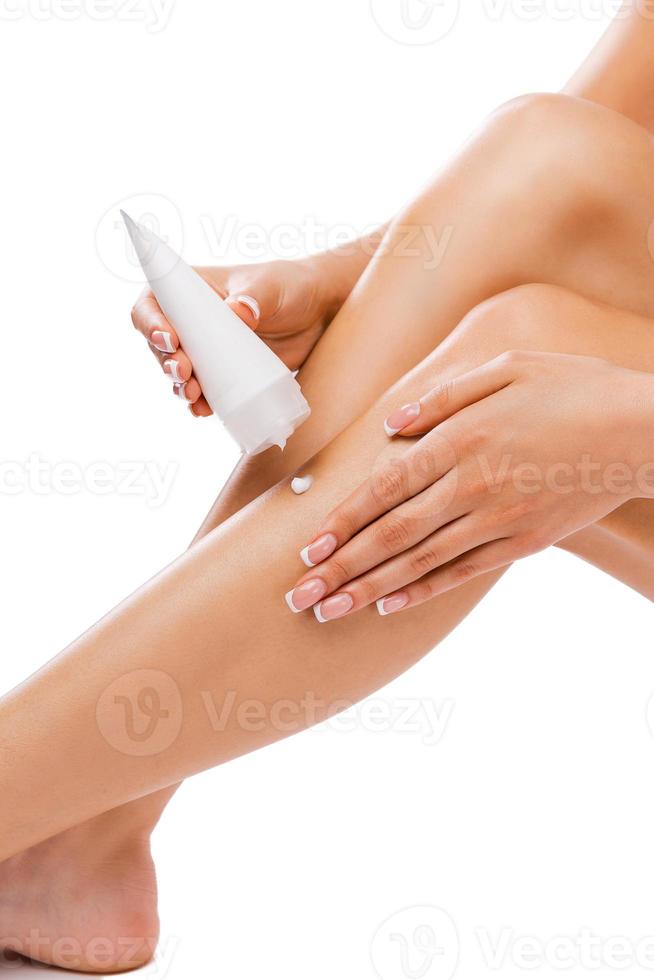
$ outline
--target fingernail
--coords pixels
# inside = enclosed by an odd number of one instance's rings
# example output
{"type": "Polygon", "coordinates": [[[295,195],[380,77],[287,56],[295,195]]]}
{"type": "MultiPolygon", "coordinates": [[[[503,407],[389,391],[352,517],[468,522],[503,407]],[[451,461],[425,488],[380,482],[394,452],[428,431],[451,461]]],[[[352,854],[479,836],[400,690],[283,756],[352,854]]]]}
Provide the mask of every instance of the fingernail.
{"type": "Polygon", "coordinates": [[[307,609],[315,604],[324,596],[327,591],[327,585],[322,579],[311,579],[287,593],[285,597],[287,604],[293,613],[298,613],[307,609]]]}
{"type": "Polygon", "coordinates": [[[260,308],[258,302],[252,297],[246,294],[240,294],[235,297],[235,300],[249,308],[256,320],[260,320],[260,308]]]}
{"type": "Polygon", "coordinates": [[[387,616],[393,613],[397,612],[406,607],[409,602],[409,597],[407,593],[401,592],[377,600],[376,604],[378,612],[380,616],[387,616]]]}
{"type": "Polygon", "coordinates": [[[183,401],[188,403],[190,401],[186,395],[186,391],[187,383],[175,383],[173,386],[173,390],[175,394],[183,401]]]}
{"type": "Polygon", "coordinates": [[[315,616],[318,622],[322,623],[342,617],[352,609],[354,603],[352,597],[348,594],[342,593],[331,597],[313,606],[315,616]]]}
{"type": "Polygon", "coordinates": [[[168,374],[175,382],[184,383],[182,378],[179,373],[179,365],[177,361],[168,358],[163,365],[164,372],[168,374]]]}
{"type": "Polygon", "coordinates": [[[173,343],[171,333],[160,331],[154,331],[151,336],[151,342],[156,349],[162,352],[170,353],[174,353],[176,349],[173,343]]]}
{"type": "Polygon", "coordinates": [[[337,546],[337,540],[334,534],[328,533],[321,536],[315,541],[300,551],[300,556],[302,560],[307,567],[313,567],[323,561],[333,553],[337,546]]]}
{"type": "Polygon", "coordinates": [[[412,422],[419,416],[421,408],[419,402],[415,402],[404,406],[389,415],[384,422],[384,430],[388,436],[393,436],[412,422]]]}

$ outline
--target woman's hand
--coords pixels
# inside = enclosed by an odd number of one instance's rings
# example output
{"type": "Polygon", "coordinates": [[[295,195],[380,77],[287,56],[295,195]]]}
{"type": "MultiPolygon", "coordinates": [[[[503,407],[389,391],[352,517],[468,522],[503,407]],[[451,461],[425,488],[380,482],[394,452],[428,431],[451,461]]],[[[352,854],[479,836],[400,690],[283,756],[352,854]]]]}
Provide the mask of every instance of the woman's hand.
{"type": "MultiPolygon", "coordinates": [[[[318,260],[307,259],[295,262],[279,261],[225,268],[201,268],[197,270],[248,326],[252,328],[293,371],[300,367],[348,294],[339,297],[335,277],[328,276],[318,260]]],[[[204,416],[212,414],[193,371],[192,364],[180,345],[178,337],[161,310],[151,290],[146,288],[132,309],[133,325],[143,334],[164,371],[172,379],[174,393],[189,403],[193,415],[204,416]]]]}
{"type": "Polygon", "coordinates": [[[420,401],[393,411],[384,424],[389,437],[427,434],[391,462],[387,462],[328,516],[315,538],[300,554],[312,568],[286,597],[291,610],[298,612],[312,605],[320,622],[355,612],[375,601],[382,616],[410,608],[466,581],[538,551],[601,518],[632,497],[654,497],[654,378],[595,358],[547,353],[510,352],[426,394],[420,401]]]}

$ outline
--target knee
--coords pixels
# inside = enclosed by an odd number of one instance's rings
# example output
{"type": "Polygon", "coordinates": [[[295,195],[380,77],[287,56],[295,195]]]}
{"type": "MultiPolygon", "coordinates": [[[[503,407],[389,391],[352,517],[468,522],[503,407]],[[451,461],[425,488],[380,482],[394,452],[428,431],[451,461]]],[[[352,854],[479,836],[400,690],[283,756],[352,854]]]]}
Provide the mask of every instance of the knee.
{"type": "Polygon", "coordinates": [[[567,215],[572,208],[577,214],[587,207],[604,206],[615,194],[616,186],[614,170],[615,146],[620,144],[624,150],[620,155],[623,165],[626,157],[645,149],[646,134],[641,128],[613,111],[578,98],[560,94],[533,94],[519,97],[503,105],[490,116],[480,136],[489,149],[494,172],[499,178],[496,183],[497,190],[510,196],[513,201],[522,199],[531,208],[538,207],[545,222],[555,220],[563,208],[567,215]]]}
{"type": "Polygon", "coordinates": [[[471,310],[461,322],[456,332],[458,343],[477,361],[488,359],[511,350],[541,350],[556,349],[558,335],[565,333],[571,320],[580,312],[577,308],[588,301],[560,287],[546,284],[528,284],[515,287],[486,300],[471,310]]]}

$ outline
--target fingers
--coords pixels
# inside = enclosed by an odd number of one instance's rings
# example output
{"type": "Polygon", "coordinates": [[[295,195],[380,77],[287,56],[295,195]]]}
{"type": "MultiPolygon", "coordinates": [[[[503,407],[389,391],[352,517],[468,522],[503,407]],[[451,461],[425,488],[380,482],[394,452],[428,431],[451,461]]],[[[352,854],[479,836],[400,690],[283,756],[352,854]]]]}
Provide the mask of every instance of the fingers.
{"type": "MultiPolygon", "coordinates": [[[[191,361],[181,348],[176,332],[164,315],[152,291],[146,287],[134,305],[131,315],[134,326],[145,338],[163,370],[173,383],[173,391],[183,401],[187,402],[193,415],[197,417],[207,417],[213,413],[202,393],[200,385],[194,375],[191,361]]],[[[242,288],[233,294],[226,290],[222,276],[215,278],[223,270],[198,270],[241,319],[252,329],[258,329],[262,316],[260,301],[242,288]]],[[[255,286],[262,297],[268,314],[273,316],[280,304],[278,288],[264,281],[255,286]]]]}
{"type": "Polygon", "coordinates": [[[177,383],[173,384],[173,393],[183,401],[190,404],[196,403],[200,398],[202,394],[199,383],[195,377],[191,377],[190,381],[179,384],[177,383]]]}
{"type": "Polygon", "coordinates": [[[208,417],[212,415],[212,410],[206,401],[205,396],[201,396],[196,402],[189,404],[189,410],[194,417],[208,417]]]}
{"type": "Polygon", "coordinates": [[[180,348],[173,356],[158,351],[150,345],[153,353],[161,365],[164,373],[172,382],[173,393],[185,402],[196,405],[198,410],[192,413],[198,417],[212,414],[211,410],[203,396],[200,385],[192,372],[192,365],[186,354],[180,348]]]}
{"type": "Polygon", "coordinates": [[[452,505],[455,476],[451,473],[406,503],[385,514],[378,520],[369,525],[338,550],[319,564],[299,580],[297,588],[306,580],[319,578],[324,585],[323,594],[328,595],[344,584],[350,582],[379,565],[403,553],[411,553],[412,548],[422,542],[438,529],[458,517],[464,512],[459,504],[458,512],[452,505]]]}
{"type": "Polygon", "coordinates": [[[364,483],[359,486],[349,497],[329,514],[314,538],[301,553],[302,560],[311,568],[348,542],[354,535],[373,521],[417,495],[441,479],[454,468],[456,461],[455,452],[445,433],[431,433],[412,448],[393,459],[385,460],[364,483]]]}
{"type": "Polygon", "coordinates": [[[162,366],[164,373],[175,383],[184,383],[189,381],[193,372],[190,360],[183,350],[179,349],[174,355],[162,354],[157,351],[155,352],[162,366]]]}
{"type": "Polygon", "coordinates": [[[409,599],[400,607],[398,590],[407,589],[424,580],[431,571],[455,559],[469,548],[477,548],[491,538],[492,531],[486,531],[471,517],[465,516],[446,525],[389,561],[377,566],[336,589],[331,589],[330,570],[319,568],[314,576],[308,578],[288,594],[286,602],[294,613],[312,606],[317,619],[322,622],[340,618],[381,600],[393,600],[388,611],[382,606],[377,608],[383,616],[391,610],[398,611],[408,605],[409,599]]]}
{"type": "Polygon", "coordinates": [[[175,352],[179,346],[179,340],[174,329],[165,317],[151,290],[146,288],[138,298],[131,312],[132,321],[134,326],[157,351],[169,354],[175,352]]]}
{"type": "Polygon", "coordinates": [[[506,567],[519,557],[511,540],[507,538],[486,543],[463,554],[420,579],[382,597],[376,601],[378,611],[383,617],[416,607],[433,598],[465,583],[481,575],[506,567]]]}
{"type": "Polygon", "coordinates": [[[173,393],[188,405],[195,417],[210,416],[212,412],[202,393],[199,383],[193,374],[191,361],[179,345],[179,341],[176,333],[163,314],[151,290],[145,289],[135,304],[132,311],[132,320],[135,327],[147,340],[151,350],[158,361],[164,373],[172,382],[173,393]]]}
{"type": "Polygon", "coordinates": [[[476,369],[435,387],[418,401],[405,405],[391,413],[383,423],[387,435],[413,436],[430,430],[463,409],[499,391],[516,379],[521,356],[520,352],[507,352],[476,369]]]}

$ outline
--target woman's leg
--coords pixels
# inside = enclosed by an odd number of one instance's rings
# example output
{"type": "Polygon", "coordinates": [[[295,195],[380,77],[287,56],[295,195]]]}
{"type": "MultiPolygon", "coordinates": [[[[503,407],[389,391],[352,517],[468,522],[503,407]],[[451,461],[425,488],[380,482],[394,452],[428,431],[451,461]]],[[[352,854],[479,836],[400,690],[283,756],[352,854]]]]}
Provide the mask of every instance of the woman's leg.
{"type": "Polygon", "coordinates": [[[229,513],[285,477],[366,410],[386,390],[445,339],[468,312],[487,299],[523,284],[542,283],[557,285],[605,304],[654,318],[654,141],[648,132],[621,115],[583,100],[553,94],[522,97],[498,111],[415,201],[391,224],[387,236],[346,304],[300,373],[315,413],[294,436],[283,456],[274,450],[243,464],[203,525],[202,533],[213,528],[229,513]]]}
{"type": "MultiPolygon", "coordinates": [[[[226,507],[236,509],[240,497],[256,493],[288,467],[294,468],[307,454],[350,421],[387,384],[410,366],[453,326],[458,312],[496,289],[531,278],[574,279],[574,284],[604,298],[621,286],[620,300],[632,308],[648,309],[652,273],[643,260],[643,227],[647,226],[650,203],[638,186],[639,209],[622,211],[605,191],[611,180],[610,168],[598,175],[596,161],[602,137],[612,147],[619,136],[625,146],[623,166],[629,161],[629,181],[650,151],[638,130],[607,112],[601,139],[598,118],[570,119],[569,105],[550,97],[522,101],[494,119],[482,137],[463,152],[459,168],[449,170],[395,226],[384,251],[351,302],[309,362],[303,381],[313,405],[326,405],[297,435],[281,465],[271,457],[254,460],[240,478],[240,487],[228,497],[226,507]],[[541,141],[538,161],[530,156],[531,132],[539,134],[545,120],[563,158],[576,164],[563,174],[549,166],[541,141]],[[433,270],[434,240],[427,232],[441,230],[449,218],[456,218],[451,243],[438,270],[433,270]],[[582,230],[571,226],[570,215],[576,212],[584,219],[602,214],[605,221],[580,222],[582,230]],[[608,276],[608,266],[629,255],[630,267],[608,276]],[[356,379],[343,398],[342,387],[351,377],[356,379]],[[561,149],[561,143],[567,139],[574,154],[561,149]],[[508,233],[515,238],[516,248],[508,249],[508,233]],[[570,237],[578,252],[569,255],[570,237]],[[487,168],[494,177],[484,185],[487,168]],[[543,274],[534,276],[532,270],[541,267],[543,274]],[[505,181],[495,178],[503,169],[505,181]],[[594,166],[591,187],[587,178],[594,166]],[[638,245],[624,248],[629,239],[638,245]]],[[[121,809],[134,826],[150,824],[165,795],[121,809]]],[[[584,110],[574,104],[575,117],[584,110]]]]}
{"type": "MultiPolygon", "coordinates": [[[[310,464],[316,482],[310,494],[296,499],[284,482],[219,529],[42,672],[3,701],[0,744],[13,743],[14,759],[0,776],[1,799],[13,801],[13,812],[0,814],[0,838],[5,848],[23,848],[39,835],[49,836],[65,826],[186,775],[297,731],[389,680],[433,646],[483,595],[496,576],[476,581],[413,612],[382,620],[370,609],[350,619],[320,626],[309,613],[292,617],[281,597],[298,568],[297,551],[325,509],[374,468],[376,460],[398,448],[386,441],[380,422],[396,398],[413,398],[436,376],[444,379],[512,345],[600,354],[625,365],[654,368],[651,322],[601,307],[555,288],[538,286],[515,290],[476,309],[434,354],[310,464]]],[[[122,852],[111,872],[116,877],[115,902],[139,890],[128,855],[122,852]]],[[[39,908],[29,908],[29,928],[36,930],[34,956],[53,958],[47,930],[40,928],[39,908]]],[[[124,957],[143,952],[133,938],[115,946],[115,968],[127,965],[124,957]]],[[[52,842],[43,846],[45,863],[35,874],[35,885],[43,887],[52,842]]],[[[29,949],[30,932],[15,930],[21,950],[29,949]]],[[[106,963],[90,959],[75,965],[104,971],[106,963]]],[[[94,935],[103,935],[100,922],[114,911],[105,903],[94,935]]],[[[77,829],[88,848],[92,863],[95,840],[77,829]]],[[[15,910],[6,909],[6,926],[16,922],[15,910]]],[[[129,936],[152,935],[144,929],[129,936]]],[[[90,933],[83,933],[85,951],[90,933]]]]}

